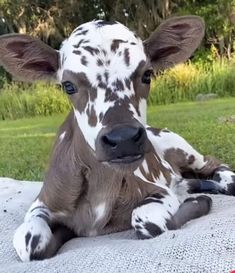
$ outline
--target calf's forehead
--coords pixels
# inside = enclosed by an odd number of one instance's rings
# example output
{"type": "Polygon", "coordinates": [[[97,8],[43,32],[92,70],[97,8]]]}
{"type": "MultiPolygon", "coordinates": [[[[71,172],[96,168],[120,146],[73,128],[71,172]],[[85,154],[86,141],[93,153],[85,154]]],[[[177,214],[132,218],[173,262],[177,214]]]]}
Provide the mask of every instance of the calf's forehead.
{"type": "Polygon", "coordinates": [[[133,73],[141,62],[146,61],[146,57],[141,39],[139,38],[131,31],[123,25],[119,23],[107,24],[102,24],[103,21],[92,21],[76,28],[67,40],[64,41],[60,50],[61,58],[61,69],[59,77],[61,81],[63,76],[63,71],[68,70],[77,73],[85,73],[90,82],[95,85],[97,81],[97,76],[101,75],[105,72],[109,74],[109,78],[111,81],[117,78],[122,79],[129,78],[133,73]]]}

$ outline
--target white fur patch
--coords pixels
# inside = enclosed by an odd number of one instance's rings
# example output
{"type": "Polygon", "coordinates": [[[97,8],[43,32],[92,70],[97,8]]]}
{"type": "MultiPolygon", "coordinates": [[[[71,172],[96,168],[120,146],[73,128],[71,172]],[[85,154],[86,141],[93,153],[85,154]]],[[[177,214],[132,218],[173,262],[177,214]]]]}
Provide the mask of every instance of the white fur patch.
{"type": "Polygon", "coordinates": [[[188,193],[189,188],[188,181],[185,179],[180,179],[180,177],[177,184],[177,182],[172,185],[173,186],[172,189],[178,197],[181,202],[183,202],[184,201],[186,197],[188,197],[189,194],[188,193]]]}
{"type": "Polygon", "coordinates": [[[59,137],[60,142],[62,142],[66,134],[66,131],[64,131],[59,137]]]}
{"type": "Polygon", "coordinates": [[[234,176],[235,175],[232,171],[228,170],[224,170],[222,171],[218,171],[218,175],[219,175],[221,179],[218,183],[221,185],[224,190],[228,190],[228,185],[234,183],[232,176],[234,176]]]}
{"type": "Polygon", "coordinates": [[[196,160],[190,165],[192,169],[197,169],[199,170],[204,167],[206,163],[204,160],[204,156],[203,156],[198,152],[183,138],[177,134],[172,132],[167,132],[161,131],[157,136],[153,134],[150,130],[146,130],[147,134],[147,135],[149,139],[153,145],[156,152],[159,156],[164,158],[165,152],[170,149],[180,149],[184,151],[187,155],[192,155],[194,156],[196,160]]]}
{"type": "Polygon", "coordinates": [[[28,210],[25,216],[24,221],[26,222],[30,220],[31,220],[32,217],[35,217],[40,214],[46,212],[46,215],[47,213],[48,217],[50,217],[52,216],[50,211],[45,205],[45,204],[38,199],[36,199],[32,204],[28,210]]]}
{"type": "Polygon", "coordinates": [[[76,35],[76,32],[72,33],[68,39],[64,41],[60,51],[62,55],[66,56],[66,60],[63,65],[62,70],[69,70],[75,72],[84,72],[92,84],[96,85],[97,81],[97,73],[102,74],[108,69],[113,82],[117,77],[121,79],[129,78],[133,72],[134,72],[141,60],[146,60],[146,56],[144,52],[142,41],[138,38],[135,37],[134,33],[123,25],[119,23],[112,25],[106,25],[101,27],[97,27],[97,21],[92,21],[79,26],[88,31],[85,35],[76,35]],[[78,47],[81,52],[81,55],[87,57],[87,66],[82,65],[80,61],[81,56],[73,53],[74,50],[81,40],[86,40],[87,42],[78,47]],[[129,55],[130,59],[129,67],[125,64],[123,55],[120,56],[118,53],[123,51],[126,47],[130,49],[129,55]],[[118,50],[114,53],[111,49],[112,40],[124,40],[128,43],[121,43],[118,50]],[[92,56],[89,52],[83,49],[83,46],[90,46],[98,49],[99,51],[96,56],[92,56]],[[105,66],[97,66],[97,56],[101,59],[105,66]],[[130,44],[135,42],[135,45],[130,44]],[[106,54],[103,53],[105,49],[106,54]],[[109,65],[107,61],[110,61],[109,65]]]}
{"type": "Polygon", "coordinates": [[[96,218],[96,222],[99,221],[104,217],[105,213],[106,205],[104,201],[103,203],[99,204],[95,209],[96,218]]]}
{"type": "Polygon", "coordinates": [[[174,215],[178,209],[180,204],[177,198],[174,194],[170,194],[163,197],[165,198],[159,199],[164,203],[151,202],[138,207],[137,208],[133,210],[131,223],[134,228],[138,225],[138,230],[144,235],[148,237],[152,237],[146,228],[145,223],[149,223],[153,224],[157,226],[163,231],[167,230],[167,225],[166,227],[167,220],[171,219],[172,215],[174,215]]]}
{"type": "Polygon", "coordinates": [[[149,170],[146,160],[143,160],[142,164],[141,164],[146,174],[150,173],[149,172],[149,170]]]}
{"type": "Polygon", "coordinates": [[[25,222],[17,228],[17,229],[14,235],[13,241],[13,245],[15,249],[21,260],[25,262],[30,261],[30,258],[31,254],[38,253],[44,250],[50,242],[52,235],[50,228],[46,222],[42,219],[37,217],[32,217],[29,221],[25,222]]]}
{"type": "Polygon", "coordinates": [[[146,125],[147,121],[147,104],[146,99],[142,98],[139,103],[139,110],[141,114],[141,123],[144,125],[146,125]]]}

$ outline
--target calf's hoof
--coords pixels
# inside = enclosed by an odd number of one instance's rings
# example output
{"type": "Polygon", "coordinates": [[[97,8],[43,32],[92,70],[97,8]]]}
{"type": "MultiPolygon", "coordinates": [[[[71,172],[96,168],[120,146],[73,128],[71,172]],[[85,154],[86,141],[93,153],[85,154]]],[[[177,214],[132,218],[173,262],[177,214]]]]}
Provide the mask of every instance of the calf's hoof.
{"type": "Polygon", "coordinates": [[[18,255],[23,262],[31,261],[32,260],[43,259],[43,253],[45,253],[46,249],[50,242],[53,235],[50,228],[47,223],[41,218],[37,217],[33,217],[30,221],[25,222],[19,226],[15,232],[13,240],[13,245],[18,255]]]}

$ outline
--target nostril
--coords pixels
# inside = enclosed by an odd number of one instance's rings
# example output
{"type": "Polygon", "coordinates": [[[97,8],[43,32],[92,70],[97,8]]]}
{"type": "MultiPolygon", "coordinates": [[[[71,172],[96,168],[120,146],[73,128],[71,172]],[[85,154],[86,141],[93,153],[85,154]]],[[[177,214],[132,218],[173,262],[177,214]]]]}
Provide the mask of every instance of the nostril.
{"type": "Polygon", "coordinates": [[[141,140],[144,133],[144,132],[143,128],[139,128],[135,136],[132,137],[132,140],[135,142],[139,142],[141,140]]]}
{"type": "Polygon", "coordinates": [[[106,136],[103,136],[102,139],[103,143],[107,145],[113,147],[111,148],[115,148],[117,145],[117,143],[113,141],[106,136]]]}

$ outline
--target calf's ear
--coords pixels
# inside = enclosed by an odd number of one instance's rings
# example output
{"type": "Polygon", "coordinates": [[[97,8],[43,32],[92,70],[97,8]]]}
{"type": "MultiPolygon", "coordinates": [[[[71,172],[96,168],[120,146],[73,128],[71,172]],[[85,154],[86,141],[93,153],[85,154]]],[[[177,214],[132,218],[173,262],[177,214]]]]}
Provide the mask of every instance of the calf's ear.
{"type": "Polygon", "coordinates": [[[17,79],[24,81],[32,82],[38,80],[56,80],[56,74],[59,67],[59,53],[41,41],[28,35],[14,34],[0,36],[0,65],[2,66],[17,79]]]}
{"type": "Polygon", "coordinates": [[[189,58],[199,45],[204,35],[205,27],[203,19],[197,16],[184,16],[180,17],[175,17],[167,20],[160,25],[150,36],[144,43],[145,50],[152,63],[152,64],[156,71],[160,71],[185,61],[189,58]]]}

